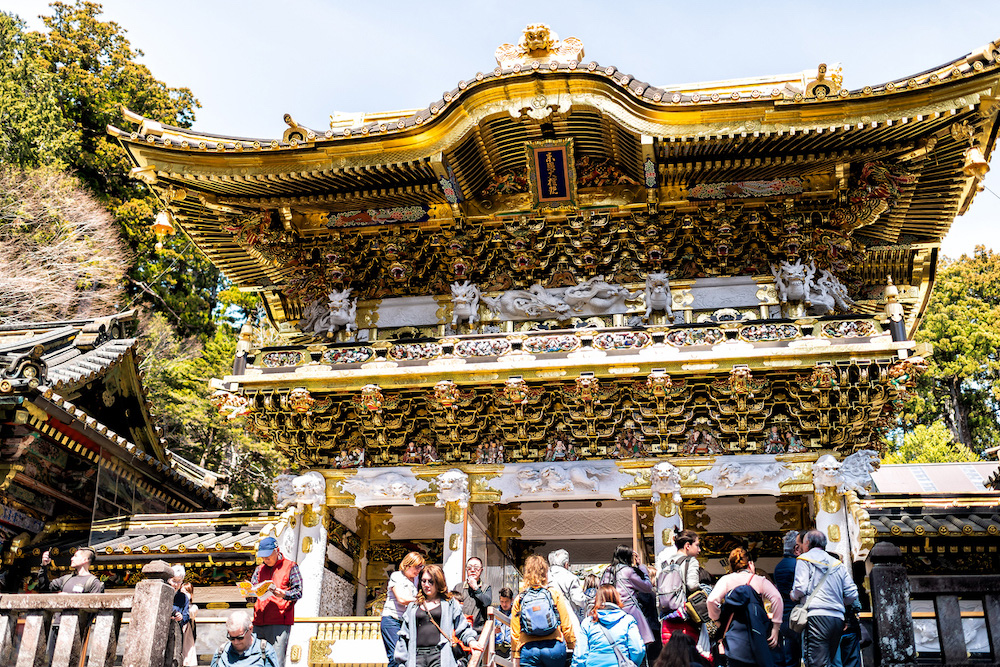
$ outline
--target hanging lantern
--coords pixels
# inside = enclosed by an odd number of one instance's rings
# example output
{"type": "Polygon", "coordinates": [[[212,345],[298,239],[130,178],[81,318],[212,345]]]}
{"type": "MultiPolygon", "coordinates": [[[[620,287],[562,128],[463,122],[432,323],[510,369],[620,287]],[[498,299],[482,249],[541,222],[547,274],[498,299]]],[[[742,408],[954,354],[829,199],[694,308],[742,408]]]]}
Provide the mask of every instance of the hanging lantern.
{"type": "Polygon", "coordinates": [[[989,165],[982,151],[978,147],[974,146],[966,150],[965,155],[965,162],[963,167],[963,171],[966,175],[975,177],[980,179],[984,178],[989,170],[989,165]]]}
{"type": "Polygon", "coordinates": [[[175,234],[175,228],[173,224],[173,219],[170,213],[166,211],[160,211],[155,218],[152,228],[158,239],[155,247],[157,251],[161,250],[163,246],[162,241],[165,236],[175,234]]]}

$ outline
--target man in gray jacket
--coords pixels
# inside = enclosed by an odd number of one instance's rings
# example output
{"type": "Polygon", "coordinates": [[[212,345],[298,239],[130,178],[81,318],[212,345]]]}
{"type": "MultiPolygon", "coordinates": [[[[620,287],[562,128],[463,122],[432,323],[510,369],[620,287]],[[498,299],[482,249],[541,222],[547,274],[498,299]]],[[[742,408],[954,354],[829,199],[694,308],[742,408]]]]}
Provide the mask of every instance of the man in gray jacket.
{"type": "Polygon", "coordinates": [[[843,630],[846,607],[855,605],[858,600],[858,591],[848,567],[826,552],[827,538],[821,531],[814,529],[807,532],[802,539],[802,548],[806,551],[797,557],[793,587],[790,596],[792,600],[802,601],[815,591],[808,609],[808,621],[802,642],[805,667],[823,667],[830,664],[838,651],[843,630]]]}
{"type": "MultiPolygon", "coordinates": [[[[583,612],[586,599],[581,583],[578,577],[569,571],[570,560],[568,552],[564,549],[559,549],[548,553],[549,573],[549,583],[558,589],[574,613],[570,615],[570,621],[573,627],[574,636],[581,637],[581,626],[579,617],[583,612]]],[[[567,655],[567,664],[569,664],[571,654],[567,655]]]]}

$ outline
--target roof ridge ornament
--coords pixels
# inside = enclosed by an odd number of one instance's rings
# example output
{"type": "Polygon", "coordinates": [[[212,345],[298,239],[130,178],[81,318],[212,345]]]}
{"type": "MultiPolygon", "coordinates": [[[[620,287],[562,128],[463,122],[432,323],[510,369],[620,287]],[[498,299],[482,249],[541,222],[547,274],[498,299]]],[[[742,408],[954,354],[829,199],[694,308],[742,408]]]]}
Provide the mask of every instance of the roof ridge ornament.
{"type": "Polygon", "coordinates": [[[503,43],[495,52],[495,57],[499,66],[505,68],[520,64],[524,65],[536,61],[540,64],[561,63],[576,65],[584,58],[584,46],[582,40],[573,36],[561,41],[557,35],[547,24],[531,24],[526,27],[517,45],[503,43]]]}

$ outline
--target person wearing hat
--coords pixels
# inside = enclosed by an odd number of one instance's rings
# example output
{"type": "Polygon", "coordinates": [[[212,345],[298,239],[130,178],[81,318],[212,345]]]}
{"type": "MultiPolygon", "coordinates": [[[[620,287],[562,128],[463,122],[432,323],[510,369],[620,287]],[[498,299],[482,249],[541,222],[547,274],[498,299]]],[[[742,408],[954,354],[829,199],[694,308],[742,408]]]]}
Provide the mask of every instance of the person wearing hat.
{"type": "Polygon", "coordinates": [[[268,594],[256,598],[254,605],[253,624],[257,636],[273,645],[277,655],[279,667],[284,667],[288,639],[291,626],[294,622],[294,602],[302,597],[302,579],[297,563],[283,556],[274,537],[265,537],[258,544],[257,557],[263,561],[254,571],[250,582],[255,591],[258,584],[268,581],[273,582],[268,594]]]}

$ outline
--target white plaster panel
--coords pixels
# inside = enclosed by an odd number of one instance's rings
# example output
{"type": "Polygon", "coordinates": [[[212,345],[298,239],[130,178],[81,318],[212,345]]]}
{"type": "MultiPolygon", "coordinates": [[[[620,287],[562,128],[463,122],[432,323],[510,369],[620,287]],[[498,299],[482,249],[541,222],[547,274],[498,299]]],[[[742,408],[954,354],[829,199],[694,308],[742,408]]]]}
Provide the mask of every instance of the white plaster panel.
{"type": "Polygon", "coordinates": [[[506,465],[500,478],[490,480],[490,486],[502,492],[501,502],[534,501],[591,498],[621,498],[620,487],[634,482],[634,476],[621,472],[613,461],[594,461],[510,464],[506,465]]]}
{"type": "Polygon", "coordinates": [[[334,518],[353,532],[358,533],[358,528],[357,519],[360,511],[354,507],[337,507],[328,509],[333,512],[333,518],[334,518]]]}
{"type": "Polygon", "coordinates": [[[549,505],[537,508],[522,508],[518,518],[524,522],[524,527],[519,531],[522,539],[537,540],[549,540],[570,539],[583,537],[592,538],[599,537],[609,539],[618,538],[631,539],[632,529],[632,511],[630,505],[619,505],[597,508],[588,502],[587,506],[565,507],[553,508],[549,505]]]}
{"type": "Polygon", "coordinates": [[[732,278],[709,278],[696,280],[691,288],[692,302],[692,308],[699,310],[724,308],[755,307],[761,302],[757,295],[760,287],[751,277],[734,277],[732,278]]]}
{"type": "Polygon", "coordinates": [[[714,465],[708,470],[699,473],[698,479],[713,486],[712,497],[752,494],[780,495],[779,483],[795,475],[794,471],[790,469],[782,462],[777,462],[774,455],[758,454],[760,455],[733,455],[716,457],[714,465]]]}
{"type": "Polygon", "coordinates": [[[708,533],[738,533],[775,531],[780,530],[781,526],[775,519],[775,515],[778,511],[776,499],[769,497],[753,496],[746,499],[746,503],[741,503],[735,498],[724,498],[708,501],[706,514],[712,519],[707,526],[708,533]]]}
{"type": "Polygon", "coordinates": [[[394,528],[389,537],[394,540],[411,540],[444,539],[444,509],[428,506],[408,507],[392,507],[390,520],[394,528]]]}
{"type": "Polygon", "coordinates": [[[440,306],[433,296],[420,296],[418,297],[402,297],[383,299],[377,308],[378,318],[377,323],[380,328],[407,326],[433,325],[439,323],[438,312],[440,306]]]}

